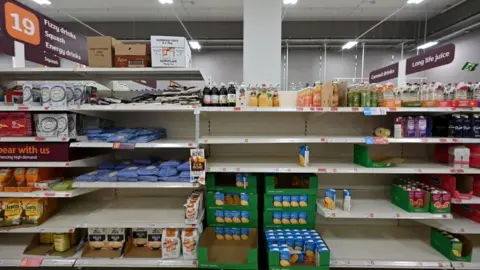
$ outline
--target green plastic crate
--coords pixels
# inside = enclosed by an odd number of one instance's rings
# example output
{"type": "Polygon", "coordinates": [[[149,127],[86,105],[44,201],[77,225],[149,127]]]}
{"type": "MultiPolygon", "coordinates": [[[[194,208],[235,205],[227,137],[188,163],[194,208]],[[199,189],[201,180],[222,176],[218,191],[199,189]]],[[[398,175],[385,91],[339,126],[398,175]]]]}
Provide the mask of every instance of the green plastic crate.
{"type": "Polygon", "coordinates": [[[369,152],[369,146],[367,145],[363,145],[355,144],[354,147],[354,157],[353,159],[354,163],[368,168],[383,168],[392,167],[396,166],[396,162],[401,160],[394,158],[384,158],[376,160],[374,160],[370,157],[369,152]]]}
{"type": "MultiPolygon", "coordinates": [[[[209,227],[213,227],[234,228],[257,228],[258,226],[258,212],[255,208],[255,210],[242,210],[244,211],[248,211],[249,213],[249,222],[247,223],[242,223],[240,218],[240,223],[235,223],[233,222],[229,223],[225,222],[221,223],[222,222],[217,222],[216,215],[216,211],[230,211],[228,210],[219,210],[207,208],[207,223],[209,227]]],[[[224,219],[225,221],[225,216],[224,219]]]]}
{"type": "MultiPolygon", "coordinates": [[[[211,192],[207,192],[206,199],[206,205],[209,209],[222,210],[257,210],[258,208],[258,195],[255,193],[246,193],[248,196],[248,206],[238,205],[217,205],[215,201],[215,193],[217,192],[209,191],[211,192]]],[[[235,193],[238,194],[240,193],[235,193]]]]}
{"type": "Polygon", "coordinates": [[[238,193],[257,193],[257,177],[253,175],[250,175],[247,177],[248,185],[247,187],[236,187],[236,179],[235,174],[227,173],[221,173],[217,174],[213,173],[208,173],[206,179],[206,185],[207,191],[229,192],[238,193]]]}
{"type": "MultiPolygon", "coordinates": [[[[273,201],[274,203],[274,197],[277,196],[283,196],[281,195],[264,195],[264,210],[273,211],[278,211],[299,212],[307,212],[316,211],[317,202],[316,204],[317,196],[315,195],[307,195],[307,206],[305,207],[291,207],[293,206],[287,207],[275,207],[273,201]]],[[[288,194],[283,194],[286,195],[288,194]]]]}
{"type": "Polygon", "coordinates": [[[462,235],[454,234],[450,234],[462,242],[463,245],[461,257],[455,256],[453,252],[453,247],[452,243],[449,238],[440,231],[432,227],[431,232],[431,236],[430,243],[432,247],[442,254],[451,261],[458,261],[471,262],[473,245],[472,241],[468,239],[462,235]]]}
{"type": "Polygon", "coordinates": [[[409,192],[402,189],[394,184],[392,184],[392,203],[406,211],[409,212],[424,213],[429,212],[429,198],[428,194],[425,195],[424,200],[424,207],[416,208],[410,203],[409,198],[409,192]]]}
{"type": "MultiPolygon", "coordinates": [[[[283,212],[281,211],[275,211],[265,210],[263,216],[264,214],[264,227],[267,229],[315,229],[315,222],[317,213],[315,211],[307,212],[307,217],[306,224],[275,224],[273,221],[273,216],[274,212],[283,212]]],[[[291,212],[289,211],[283,211],[286,212],[291,212]]]]}
{"type": "Polygon", "coordinates": [[[279,174],[275,175],[267,175],[265,178],[265,190],[267,195],[277,195],[281,194],[294,195],[317,195],[318,191],[318,176],[311,174],[279,174]]]}
{"type": "Polygon", "coordinates": [[[279,270],[327,270],[331,267],[329,267],[330,261],[330,252],[323,253],[319,253],[318,262],[320,263],[317,265],[293,265],[290,267],[286,267],[280,266],[280,253],[278,252],[268,252],[268,263],[269,269],[274,270],[272,269],[279,270]]]}
{"type": "Polygon", "coordinates": [[[214,228],[206,228],[199,241],[198,251],[198,267],[204,269],[232,269],[253,270],[257,270],[259,265],[258,260],[258,233],[257,229],[250,229],[249,240],[234,241],[220,240],[215,239],[215,232],[214,228]]]}

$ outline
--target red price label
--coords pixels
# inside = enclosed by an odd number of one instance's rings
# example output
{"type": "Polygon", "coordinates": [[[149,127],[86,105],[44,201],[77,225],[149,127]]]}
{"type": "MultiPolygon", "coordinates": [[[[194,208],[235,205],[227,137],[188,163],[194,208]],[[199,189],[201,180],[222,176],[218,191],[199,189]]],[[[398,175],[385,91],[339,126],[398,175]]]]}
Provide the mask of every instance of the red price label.
{"type": "Polygon", "coordinates": [[[25,110],[29,110],[29,107],[27,106],[21,106],[17,107],[17,109],[22,111],[25,110]]]}
{"type": "Polygon", "coordinates": [[[248,143],[249,142],[248,138],[245,138],[244,141],[244,143],[248,143]]]}
{"type": "Polygon", "coordinates": [[[20,267],[40,267],[43,261],[43,258],[39,257],[41,258],[24,258],[20,263],[20,267]]]}
{"type": "Polygon", "coordinates": [[[11,2],[7,2],[5,5],[5,27],[9,35],[14,38],[23,42],[28,43],[32,45],[40,45],[40,25],[38,17],[33,13],[11,2]]]}
{"type": "Polygon", "coordinates": [[[324,168],[319,168],[318,171],[320,173],[325,173],[328,171],[324,168]]]}
{"type": "Polygon", "coordinates": [[[130,150],[135,149],[136,144],[134,143],[114,143],[113,145],[113,149],[117,149],[130,150]]]}
{"type": "Polygon", "coordinates": [[[389,108],[389,111],[396,112],[397,110],[397,108],[389,108]]]}
{"type": "Polygon", "coordinates": [[[331,215],[332,217],[336,217],[336,213],[334,211],[331,215]]]}
{"type": "Polygon", "coordinates": [[[457,173],[464,173],[464,170],[463,169],[459,169],[458,168],[457,173]]]}
{"type": "Polygon", "coordinates": [[[351,110],[354,112],[358,112],[359,110],[359,108],[357,107],[353,107],[351,110]]]}
{"type": "Polygon", "coordinates": [[[447,143],[447,139],[441,138],[440,141],[442,143],[447,143]]]}
{"type": "Polygon", "coordinates": [[[338,111],[338,107],[333,107],[332,106],[331,111],[338,111]]]}
{"type": "Polygon", "coordinates": [[[424,171],[421,169],[416,170],[420,173],[422,173],[424,171]]]}
{"type": "Polygon", "coordinates": [[[35,137],[35,141],[44,141],[47,139],[40,137],[35,137]]]}
{"type": "Polygon", "coordinates": [[[236,168],[236,172],[240,172],[240,168],[236,168]]]}
{"type": "Polygon", "coordinates": [[[369,216],[370,218],[374,218],[374,213],[370,213],[369,216]]]}
{"type": "Polygon", "coordinates": [[[234,111],[241,111],[241,108],[240,107],[236,107],[235,106],[234,111]]]}
{"type": "Polygon", "coordinates": [[[46,192],[44,193],[45,197],[55,197],[56,195],[56,193],[52,192],[46,192]]]}
{"type": "Polygon", "coordinates": [[[222,171],[225,172],[228,170],[226,168],[222,168],[222,171]]]}

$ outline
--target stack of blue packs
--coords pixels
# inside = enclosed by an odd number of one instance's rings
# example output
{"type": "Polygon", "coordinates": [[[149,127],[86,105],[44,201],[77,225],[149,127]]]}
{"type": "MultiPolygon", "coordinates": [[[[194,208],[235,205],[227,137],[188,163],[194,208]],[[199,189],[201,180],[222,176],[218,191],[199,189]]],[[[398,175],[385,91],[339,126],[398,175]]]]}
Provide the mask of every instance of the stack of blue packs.
{"type": "Polygon", "coordinates": [[[174,160],[166,161],[155,161],[148,159],[140,159],[142,160],[125,161],[114,163],[103,163],[98,166],[96,171],[79,176],[74,180],[92,182],[98,181],[111,182],[131,182],[144,181],[155,182],[159,181],[178,182],[190,182],[190,169],[189,162],[183,162],[174,160]]]}
{"type": "Polygon", "coordinates": [[[145,143],[159,139],[163,139],[167,137],[165,128],[151,129],[144,129],[140,128],[134,129],[129,128],[127,129],[88,129],[86,133],[87,137],[89,141],[115,142],[126,143],[145,143]]]}

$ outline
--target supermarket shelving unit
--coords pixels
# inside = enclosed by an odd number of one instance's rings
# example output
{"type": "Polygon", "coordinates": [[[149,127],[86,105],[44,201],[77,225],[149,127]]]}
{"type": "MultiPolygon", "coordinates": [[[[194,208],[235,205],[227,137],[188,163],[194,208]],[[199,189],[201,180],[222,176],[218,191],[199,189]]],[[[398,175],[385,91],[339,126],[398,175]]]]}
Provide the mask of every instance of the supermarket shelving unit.
{"type": "MultiPolygon", "coordinates": [[[[445,143],[459,144],[468,143],[480,143],[478,139],[449,138],[401,139],[391,138],[371,147],[373,154],[386,153],[404,158],[405,162],[396,167],[381,169],[366,168],[352,163],[353,143],[366,143],[376,126],[390,127],[396,114],[446,114],[478,111],[478,108],[282,108],[206,108],[171,106],[161,106],[153,104],[123,104],[104,106],[86,104],[63,109],[34,106],[1,106],[0,111],[72,111],[107,116],[123,126],[136,127],[140,123],[146,126],[167,128],[168,139],[133,146],[139,151],[127,151],[126,156],[142,156],[160,153],[166,157],[181,150],[185,154],[189,148],[201,147],[207,149],[209,172],[284,173],[319,173],[320,200],[325,188],[350,188],[353,193],[351,213],[347,213],[338,208],[332,211],[318,207],[317,226],[332,251],[331,267],[346,268],[381,268],[480,269],[480,246],[478,225],[458,216],[409,213],[393,205],[386,199],[391,181],[396,175],[443,174],[480,174],[478,169],[455,169],[432,161],[432,144],[445,143]],[[429,245],[429,226],[444,228],[453,232],[471,233],[475,238],[474,263],[451,262],[429,245]],[[311,165],[301,168],[297,163],[298,145],[307,144],[311,147],[311,165]]],[[[41,226],[0,231],[22,236],[37,232],[70,232],[76,228],[99,227],[196,227],[195,223],[188,226],[183,219],[183,197],[177,201],[139,197],[165,189],[169,196],[198,186],[190,183],[161,183],[79,182],[74,185],[78,190],[97,189],[115,189],[116,200],[85,203],[80,200],[71,203],[41,226]]],[[[4,80],[93,80],[108,86],[113,80],[142,79],[204,81],[200,71],[191,69],[0,69],[0,77],[4,80]]],[[[45,257],[43,266],[53,266],[55,261],[61,266],[90,267],[173,267],[196,268],[196,260],[110,259],[65,258],[63,262],[45,257]]],[[[5,253],[0,252],[0,266],[17,266],[26,242],[5,253]]],[[[79,137],[70,147],[112,149],[114,145],[109,143],[88,142],[79,137]]],[[[101,161],[109,159],[113,156],[102,156],[87,160],[69,162],[68,167],[93,167],[101,161]]],[[[36,163],[35,166],[67,166],[66,162],[56,163],[36,163]]],[[[25,167],[33,163],[8,162],[9,167],[25,167]]],[[[465,203],[480,203],[479,198],[475,198],[465,203]]],[[[13,235],[0,234],[1,240],[13,235]]],[[[123,154],[115,151],[114,157],[118,158],[123,154]]],[[[0,248],[11,246],[1,243],[0,248]]],[[[25,141],[38,141],[27,137],[25,141]]]]}

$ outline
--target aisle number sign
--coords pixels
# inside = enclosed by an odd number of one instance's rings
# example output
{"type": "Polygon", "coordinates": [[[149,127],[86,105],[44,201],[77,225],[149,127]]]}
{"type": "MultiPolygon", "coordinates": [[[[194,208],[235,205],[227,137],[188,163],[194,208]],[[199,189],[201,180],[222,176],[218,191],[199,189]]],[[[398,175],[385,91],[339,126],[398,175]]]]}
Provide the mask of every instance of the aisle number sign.
{"type": "Polygon", "coordinates": [[[87,37],[71,30],[51,19],[39,13],[32,9],[13,0],[0,0],[0,16],[4,16],[0,21],[0,28],[3,34],[8,36],[15,40],[63,58],[65,58],[81,64],[88,65],[87,37]]]}

